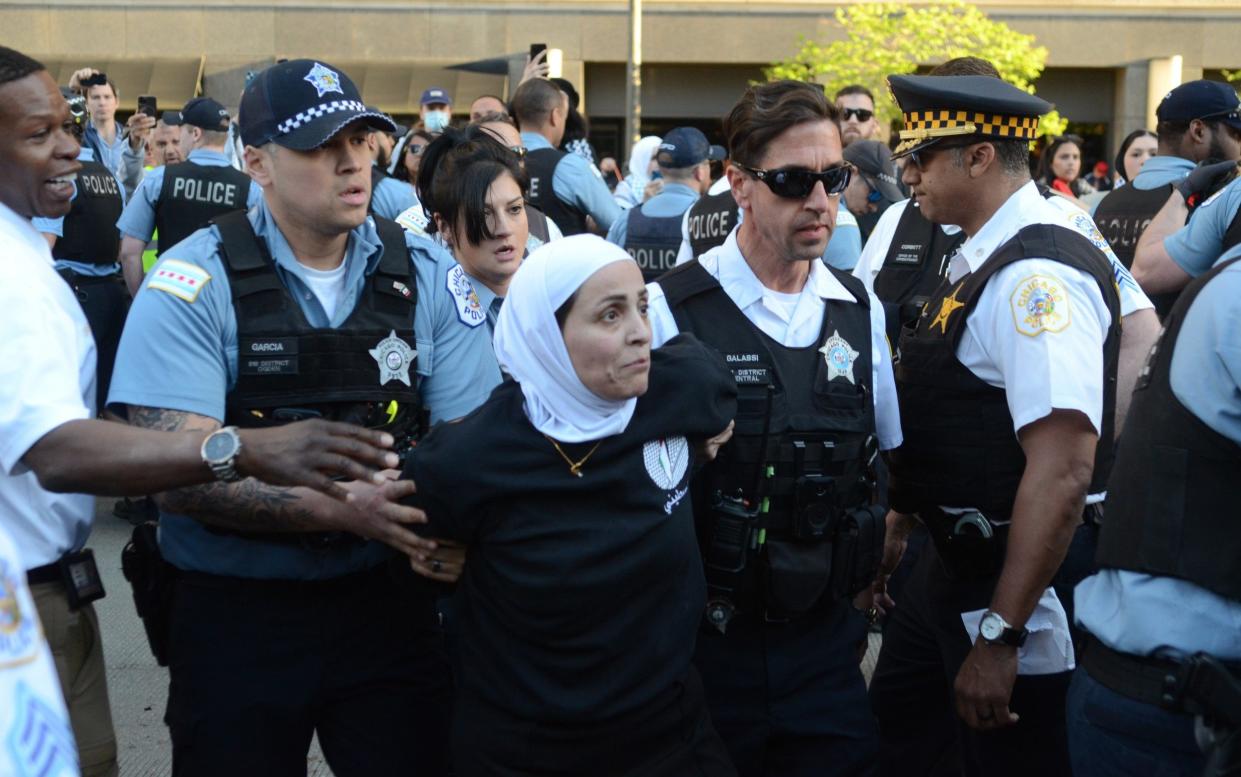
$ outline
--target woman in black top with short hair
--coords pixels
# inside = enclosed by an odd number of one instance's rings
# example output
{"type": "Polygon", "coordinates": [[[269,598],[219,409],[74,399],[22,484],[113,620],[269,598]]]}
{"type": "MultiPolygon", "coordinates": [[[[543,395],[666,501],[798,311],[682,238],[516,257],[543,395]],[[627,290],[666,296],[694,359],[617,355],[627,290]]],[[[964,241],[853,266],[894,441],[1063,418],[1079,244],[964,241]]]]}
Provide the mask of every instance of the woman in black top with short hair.
{"type": "Polygon", "coordinates": [[[735,774],[705,711],[700,681],[689,663],[705,603],[705,586],[687,491],[698,445],[726,440],[736,408],[736,388],[721,359],[694,339],[682,336],[652,353],[642,274],[627,253],[597,237],[584,235],[557,241],[534,251],[517,272],[494,333],[497,357],[510,378],[485,403],[458,423],[437,425],[414,451],[404,471],[419,486],[415,502],[428,513],[427,534],[468,543],[469,553],[456,599],[456,672],[459,694],[453,710],[453,766],[457,775],[631,775],[644,777],[735,774]]]}

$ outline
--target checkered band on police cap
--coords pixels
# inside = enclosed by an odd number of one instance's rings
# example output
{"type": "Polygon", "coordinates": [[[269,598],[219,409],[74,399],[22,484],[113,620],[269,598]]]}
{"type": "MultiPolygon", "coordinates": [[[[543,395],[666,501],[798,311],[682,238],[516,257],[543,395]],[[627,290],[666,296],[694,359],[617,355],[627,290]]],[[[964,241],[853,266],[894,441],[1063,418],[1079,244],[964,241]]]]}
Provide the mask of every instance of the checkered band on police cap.
{"type": "Polygon", "coordinates": [[[296,150],[309,150],[322,146],[349,124],[360,119],[373,128],[392,133],[396,127],[388,116],[366,105],[353,81],[339,69],[319,61],[302,59],[279,63],[257,74],[243,94],[238,118],[243,144],[257,147],[272,142],[296,150]]]}

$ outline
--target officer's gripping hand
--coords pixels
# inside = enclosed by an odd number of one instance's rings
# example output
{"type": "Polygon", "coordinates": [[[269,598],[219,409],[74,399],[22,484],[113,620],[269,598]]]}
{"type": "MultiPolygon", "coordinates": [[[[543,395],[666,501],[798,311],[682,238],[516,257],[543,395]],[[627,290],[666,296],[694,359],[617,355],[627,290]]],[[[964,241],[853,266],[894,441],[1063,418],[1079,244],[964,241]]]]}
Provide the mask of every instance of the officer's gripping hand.
{"type": "Polygon", "coordinates": [[[976,730],[987,731],[1001,728],[1018,723],[1018,715],[1010,711],[1008,706],[1018,669],[1017,647],[989,644],[979,636],[957,675],[954,685],[957,712],[967,725],[976,730]]]}
{"type": "Polygon", "coordinates": [[[341,484],[351,494],[347,502],[338,502],[331,522],[334,528],[384,543],[413,559],[423,560],[435,553],[438,545],[435,541],[419,537],[408,526],[425,523],[428,519],[422,510],[398,503],[416,492],[415,484],[409,480],[399,480],[400,472],[396,470],[386,470],[381,473],[383,482],[352,481],[341,484]]]}
{"type": "Polygon", "coordinates": [[[1221,161],[1206,160],[1201,163],[1176,185],[1177,190],[1183,195],[1187,206],[1191,211],[1200,205],[1213,194],[1237,176],[1238,168],[1237,161],[1221,161]]]}
{"type": "Polygon", "coordinates": [[[399,466],[398,457],[391,449],[395,441],[390,434],[347,424],[313,419],[270,428],[240,430],[242,445],[236,465],[239,473],[276,486],[304,486],[342,500],[349,499],[349,492],[331,477],[338,476],[348,480],[383,482],[387,480],[378,470],[399,466]]]}
{"type": "Polygon", "coordinates": [[[436,548],[426,556],[425,560],[421,560],[411,557],[410,563],[413,570],[420,575],[436,581],[447,583],[455,583],[460,577],[463,571],[467,553],[467,546],[447,540],[435,539],[436,548]]]}
{"type": "Polygon", "coordinates": [[[715,436],[707,439],[700,443],[697,448],[697,452],[704,462],[713,461],[716,457],[721,447],[731,439],[735,425],[735,421],[730,421],[727,427],[721,432],[715,436]]]}

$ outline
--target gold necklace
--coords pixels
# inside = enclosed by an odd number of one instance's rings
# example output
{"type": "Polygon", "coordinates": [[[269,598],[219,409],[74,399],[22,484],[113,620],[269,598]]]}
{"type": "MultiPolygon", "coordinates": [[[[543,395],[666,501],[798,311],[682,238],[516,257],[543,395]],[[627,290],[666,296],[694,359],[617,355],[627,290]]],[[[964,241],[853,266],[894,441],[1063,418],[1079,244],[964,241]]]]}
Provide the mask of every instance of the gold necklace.
{"type": "Polygon", "coordinates": [[[573,475],[579,478],[583,477],[581,468],[600,446],[603,440],[599,440],[588,453],[579,460],[575,462],[564,452],[559,443],[548,435],[544,434],[545,438],[552,444],[557,452],[569,467],[569,472],[573,475]]]}

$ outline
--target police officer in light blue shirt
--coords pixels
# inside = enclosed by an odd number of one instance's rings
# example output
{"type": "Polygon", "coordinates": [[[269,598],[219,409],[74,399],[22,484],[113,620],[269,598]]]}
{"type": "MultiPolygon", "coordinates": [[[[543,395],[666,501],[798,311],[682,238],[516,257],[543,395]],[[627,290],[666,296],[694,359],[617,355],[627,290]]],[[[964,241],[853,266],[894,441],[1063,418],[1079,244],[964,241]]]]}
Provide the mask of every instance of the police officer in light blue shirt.
{"type": "MultiPolygon", "coordinates": [[[[1213,270],[1187,287],[1168,319],[1136,388],[1130,417],[1118,449],[1100,541],[1100,571],[1076,586],[1077,621],[1092,635],[1070,689],[1068,713],[1074,772],[1079,777],[1140,774],[1202,775],[1205,759],[1195,744],[1193,712],[1165,682],[1201,652],[1224,664],[1236,683],[1241,677],[1241,577],[1237,563],[1241,542],[1233,481],[1241,466],[1241,354],[1236,341],[1241,311],[1241,247],[1224,256],[1213,270]]],[[[1189,702],[1201,702],[1190,689],[1189,702]]]]}
{"type": "Polygon", "coordinates": [[[681,240],[681,226],[684,215],[711,184],[709,162],[723,160],[727,153],[721,146],[711,145],[701,131],[692,127],[678,127],[668,132],[657,148],[654,156],[664,183],[660,193],[627,211],[613,222],[607,236],[609,241],[626,249],[637,261],[646,281],[650,282],[674,267],[681,240]]]}
{"type": "Polygon", "coordinates": [[[512,110],[521,131],[521,141],[527,152],[525,167],[530,180],[529,200],[555,222],[565,236],[588,231],[587,217],[592,218],[598,229],[607,231],[620,215],[621,211],[605,184],[586,159],[577,154],[562,152],[557,148],[565,132],[565,122],[569,112],[569,97],[552,83],[543,79],[529,79],[518,88],[512,99],[512,110]]]}
{"type": "Polygon", "coordinates": [[[226,155],[229,118],[223,106],[210,98],[202,97],[191,100],[176,116],[174,127],[178,127],[180,148],[187,155],[184,161],[175,165],[158,167],[147,173],[116,225],[122,234],[120,260],[130,292],[135,294],[142,279],[142,254],[158,228],[160,236],[160,255],[203,225],[212,217],[236,208],[250,209],[261,200],[261,188],[252,184],[247,176],[233,168],[226,155]],[[173,186],[165,186],[168,177],[173,177],[173,186]]]}
{"type": "MultiPolygon", "coordinates": [[[[390,118],[366,108],[351,80],[335,67],[309,59],[275,64],[246,88],[239,117],[249,173],[264,192],[254,209],[225,214],[164,254],[135,300],[118,357],[122,368],[109,402],[128,409],[130,423],[161,428],[264,426],[322,414],[388,430],[407,447],[432,423],[463,416],[483,401],[498,377],[486,329],[462,324],[446,283],[453,259],[435,243],[403,233],[395,223],[369,216],[371,129],[391,129],[390,118]]],[[[420,540],[406,526],[422,518],[418,511],[397,505],[399,485],[371,486],[356,506],[337,507],[300,492],[242,483],[161,494],[160,547],[167,561],[180,570],[169,638],[171,682],[168,715],[177,774],[264,774],[302,770],[313,733],[336,775],[438,774],[444,771],[446,669],[438,652],[433,592],[408,569],[445,581],[460,572],[461,553],[420,540]]]]}
{"type": "MultiPolygon", "coordinates": [[[[1180,180],[1164,180],[1163,185],[1174,184],[1161,208],[1151,214],[1132,255],[1132,274],[1148,294],[1173,294],[1206,271],[1225,250],[1241,242],[1241,188],[1225,185],[1236,173],[1236,163],[1241,154],[1241,100],[1229,84],[1200,80],[1180,85],[1163,98],[1157,110],[1160,155],[1148,161],[1144,171],[1174,147],[1180,148],[1178,155],[1199,165],[1199,169],[1186,171],[1180,180]]],[[[1134,182],[1143,188],[1158,181],[1139,175],[1134,182]]],[[[1108,202],[1122,196],[1118,191],[1099,205],[1100,212],[1108,202]]],[[[1109,240],[1113,239],[1102,219],[1096,219],[1109,240]]]]}

